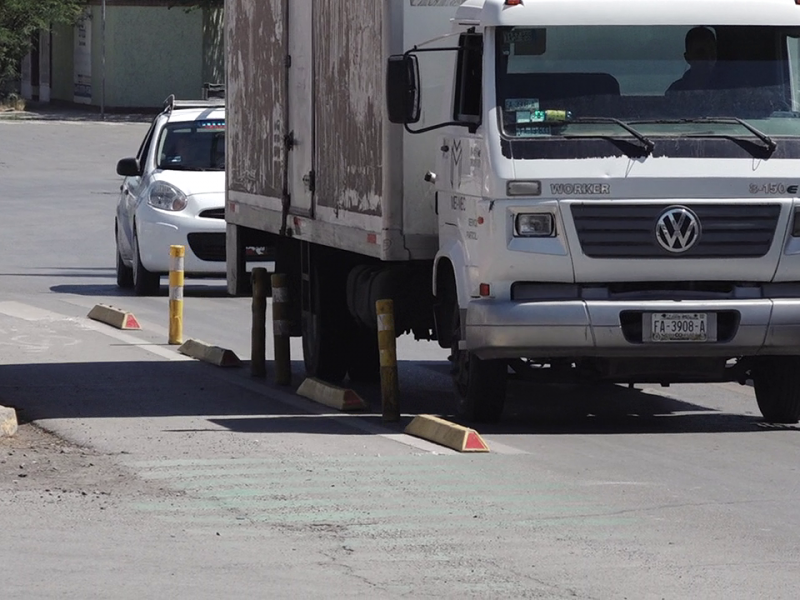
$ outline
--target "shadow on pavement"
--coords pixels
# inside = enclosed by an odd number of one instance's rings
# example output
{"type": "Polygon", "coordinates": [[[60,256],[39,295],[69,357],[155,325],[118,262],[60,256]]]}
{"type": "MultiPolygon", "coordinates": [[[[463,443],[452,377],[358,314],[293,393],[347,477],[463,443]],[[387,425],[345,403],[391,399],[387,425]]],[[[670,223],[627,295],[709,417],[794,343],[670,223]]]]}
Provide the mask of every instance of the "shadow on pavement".
{"type": "MultiPolygon", "coordinates": [[[[343,420],[355,418],[381,425],[381,386],[358,384],[351,386],[370,404],[369,414],[337,418],[308,416],[313,407],[292,393],[303,380],[302,362],[293,363],[293,386],[280,388],[272,385],[272,364],[268,364],[267,380],[252,379],[248,362],[239,369],[222,369],[197,361],[156,361],[148,362],[127,362],[0,365],[0,402],[18,408],[21,420],[196,416],[238,432],[294,432],[317,433],[360,432],[357,428],[344,427],[343,420]],[[298,402],[281,402],[281,394],[288,394],[298,402]]],[[[476,426],[484,434],[580,434],[740,432],[757,430],[760,420],[756,417],[716,412],[697,405],[656,394],[609,385],[585,386],[524,386],[514,382],[501,423],[476,426]]],[[[447,363],[430,365],[407,360],[400,365],[400,379],[403,384],[400,399],[404,420],[386,427],[400,432],[413,414],[434,413],[457,421],[448,379],[439,376],[426,380],[415,375],[431,367],[440,372],[447,363]]],[[[322,408],[327,415],[337,411],[322,408]]]]}
{"type": "MultiPolygon", "coordinates": [[[[80,285],[60,284],[49,287],[50,291],[55,293],[86,296],[119,296],[124,297],[135,296],[134,291],[121,289],[115,284],[90,285],[84,284],[80,285]]],[[[232,297],[228,294],[226,283],[193,283],[189,279],[184,286],[184,296],[191,298],[219,298],[232,297]]],[[[163,282],[158,293],[151,297],[167,297],[169,293],[169,286],[163,282]]],[[[101,275],[80,275],[80,277],[110,277],[114,274],[101,275]]],[[[79,275],[68,275],[54,274],[50,277],[78,277],[79,275]]]]}

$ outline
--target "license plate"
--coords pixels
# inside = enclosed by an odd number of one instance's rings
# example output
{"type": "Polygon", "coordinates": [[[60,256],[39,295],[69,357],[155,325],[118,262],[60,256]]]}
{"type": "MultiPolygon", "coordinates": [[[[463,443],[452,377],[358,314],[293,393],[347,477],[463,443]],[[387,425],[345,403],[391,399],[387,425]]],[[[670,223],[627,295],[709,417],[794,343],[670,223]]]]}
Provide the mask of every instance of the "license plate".
{"type": "Polygon", "coordinates": [[[710,340],[709,331],[709,321],[707,313],[651,313],[644,318],[649,316],[650,334],[650,341],[657,343],[664,342],[706,342],[710,340]]]}

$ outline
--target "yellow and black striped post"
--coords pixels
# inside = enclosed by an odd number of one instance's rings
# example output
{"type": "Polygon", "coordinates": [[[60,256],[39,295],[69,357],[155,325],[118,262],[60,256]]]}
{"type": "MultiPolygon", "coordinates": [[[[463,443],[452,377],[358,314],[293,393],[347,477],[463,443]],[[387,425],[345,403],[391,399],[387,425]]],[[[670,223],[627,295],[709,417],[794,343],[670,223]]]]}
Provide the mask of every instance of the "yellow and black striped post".
{"type": "Polygon", "coordinates": [[[170,251],[169,294],[169,345],[181,345],[183,342],[183,309],[184,287],[184,267],[185,247],[181,245],[171,245],[170,251]]]}
{"type": "Polygon", "coordinates": [[[290,301],[288,284],[286,275],[277,273],[271,275],[274,349],[275,378],[278,385],[291,385],[291,364],[290,341],[291,325],[289,317],[290,313],[289,306],[290,301]]]}
{"type": "Polygon", "coordinates": [[[252,318],[251,341],[251,376],[261,378],[266,377],[266,315],[268,283],[267,270],[261,266],[253,269],[251,274],[252,282],[252,318]]]}
{"type": "Polygon", "coordinates": [[[393,300],[380,300],[376,302],[378,333],[378,341],[380,357],[381,390],[382,398],[382,421],[387,422],[400,421],[400,415],[398,399],[399,394],[395,328],[393,300]]]}

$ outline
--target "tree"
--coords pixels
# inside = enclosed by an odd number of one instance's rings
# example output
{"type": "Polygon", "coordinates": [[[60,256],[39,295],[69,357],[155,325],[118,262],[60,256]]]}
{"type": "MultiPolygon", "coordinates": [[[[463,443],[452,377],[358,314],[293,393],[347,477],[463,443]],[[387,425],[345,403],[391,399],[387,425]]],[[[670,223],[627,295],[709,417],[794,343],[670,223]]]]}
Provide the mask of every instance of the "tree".
{"type": "Polygon", "coordinates": [[[55,23],[74,23],[89,0],[0,0],[0,84],[17,76],[20,61],[30,52],[34,35],[41,30],[48,30],[55,23]]]}

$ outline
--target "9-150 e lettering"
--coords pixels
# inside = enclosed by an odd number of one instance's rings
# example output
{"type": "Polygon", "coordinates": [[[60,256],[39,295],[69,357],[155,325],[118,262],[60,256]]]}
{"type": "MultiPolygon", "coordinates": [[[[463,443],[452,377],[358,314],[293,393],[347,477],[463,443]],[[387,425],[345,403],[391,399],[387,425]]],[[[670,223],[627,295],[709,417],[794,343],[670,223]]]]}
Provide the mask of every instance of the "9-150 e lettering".
{"type": "Polygon", "coordinates": [[[787,185],[779,183],[766,183],[762,184],[750,184],[749,188],[750,194],[755,195],[761,194],[770,195],[788,194],[795,195],[800,191],[800,186],[796,185],[787,185]]]}

